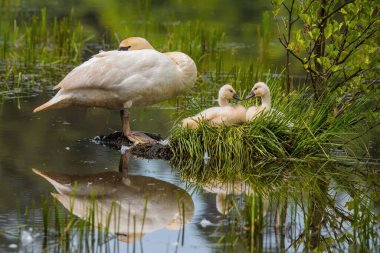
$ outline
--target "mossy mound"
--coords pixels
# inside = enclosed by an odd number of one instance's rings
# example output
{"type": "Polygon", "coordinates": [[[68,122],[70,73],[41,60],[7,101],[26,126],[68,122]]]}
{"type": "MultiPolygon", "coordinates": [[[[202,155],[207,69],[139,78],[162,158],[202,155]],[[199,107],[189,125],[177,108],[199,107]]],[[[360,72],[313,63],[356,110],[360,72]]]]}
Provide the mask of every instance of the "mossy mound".
{"type": "Polygon", "coordinates": [[[170,146],[174,154],[183,158],[200,158],[209,156],[213,159],[230,160],[238,161],[244,164],[251,160],[257,161],[275,159],[298,159],[317,158],[330,159],[330,151],[338,148],[347,147],[352,137],[360,133],[360,121],[363,117],[361,113],[366,105],[365,101],[358,101],[352,104],[349,108],[339,115],[334,115],[335,99],[332,95],[322,101],[313,102],[306,97],[305,93],[300,92],[285,96],[275,95],[273,102],[273,109],[268,113],[262,114],[253,120],[237,126],[228,126],[212,127],[201,121],[199,128],[195,130],[182,128],[178,125],[174,128],[170,137],[170,146]]]}

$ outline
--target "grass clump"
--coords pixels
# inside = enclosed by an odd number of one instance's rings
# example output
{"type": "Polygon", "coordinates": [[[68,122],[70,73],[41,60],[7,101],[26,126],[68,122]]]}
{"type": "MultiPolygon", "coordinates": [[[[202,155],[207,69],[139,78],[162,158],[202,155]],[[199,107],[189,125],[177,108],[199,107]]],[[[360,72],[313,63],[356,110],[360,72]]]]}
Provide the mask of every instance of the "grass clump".
{"type": "MultiPolygon", "coordinates": [[[[251,161],[278,159],[332,159],[331,150],[346,148],[355,156],[355,151],[349,149],[352,137],[360,135],[359,127],[366,123],[369,118],[363,117],[363,113],[371,98],[367,96],[354,102],[343,112],[338,114],[333,113],[336,106],[334,94],[315,102],[306,88],[287,95],[281,92],[279,78],[271,80],[267,80],[272,96],[272,112],[262,114],[253,120],[237,126],[221,126],[216,129],[201,121],[199,128],[195,130],[189,129],[184,129],[180,126],[175,126],[170,137],[170,143],[173,153],[181,157],[196,158],[207,156],[217,159],[239,161],[243,163],[251,161]]],[[[246,107],[251,105],[244,102],[246,107]]]]}
{"type": "Polygon", "coordinates": [[[216,128],[211,127],[206,123],[201,123],[197,130],[183,129],[177,126],[173,131],[171,138],[171,146],[175,154],[186,157],[203,157],[206,153],[214,158],[233,159],[253,158],[260,156],[265,158],[280,157],[285,157],[287,152],[286,147],[290,145],[287,143],[291,134],[286,126],[284,126],[281,121],[274,119],[273,115],[268,114],[263,116],[258,120],[249,124],[233,127],[223,126],[216,128]]]}

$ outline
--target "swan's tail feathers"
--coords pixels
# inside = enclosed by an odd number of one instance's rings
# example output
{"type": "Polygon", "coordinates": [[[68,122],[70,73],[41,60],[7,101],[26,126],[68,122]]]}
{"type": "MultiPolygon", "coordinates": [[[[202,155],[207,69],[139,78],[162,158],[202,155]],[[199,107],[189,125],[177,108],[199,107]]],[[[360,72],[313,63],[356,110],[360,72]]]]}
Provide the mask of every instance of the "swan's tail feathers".
{"type": "Polygon", "coordinates": [[[72,180],[71,180],[70,176],[62,174],[55,173],[42,171],[34,168],[31,170],[36,174],[44,178],[45,179],[54,186],[57,191],[61,194],[65,193],[65,194],[73,192],[73,188],[71,184],[72,180]]]}
{"type": "Polygon", "coordinates": [[[56,180],[52,179],[53,173],[50,173],[46,172],[33,168],[32,167],[32,171],[36,174],[44,178],[50,182],[54,182],[52,181],[56,182],[54,181],[56,180]]]}
{"type": "Polygon", "coordinates": [[[195,119],[191,118],[184,118],[186,119],[182,120],[182,127],[184,128],[195,129],[197,128],[199,124],[198,123],[195,119]]]}
{"type": "Polygon", "coordinates": [[[38,107],[33,110],[34,113],[37,112],[47,109],[59,108],[64,107],[63,103],[61,103],[65,100],[65,96],[60,96],[58,97],[54,97],[50,100],[44,104],[38,107]]]}

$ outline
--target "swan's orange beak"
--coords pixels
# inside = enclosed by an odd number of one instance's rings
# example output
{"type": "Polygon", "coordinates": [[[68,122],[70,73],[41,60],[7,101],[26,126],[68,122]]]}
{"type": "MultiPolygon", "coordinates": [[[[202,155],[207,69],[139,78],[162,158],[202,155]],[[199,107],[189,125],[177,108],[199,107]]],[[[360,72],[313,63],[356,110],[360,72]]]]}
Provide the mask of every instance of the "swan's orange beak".
{"type": "Polygon", "coordinates": [[[245,100],[255,97],[255,94],[252,90],[245,98],[245,100]]]}

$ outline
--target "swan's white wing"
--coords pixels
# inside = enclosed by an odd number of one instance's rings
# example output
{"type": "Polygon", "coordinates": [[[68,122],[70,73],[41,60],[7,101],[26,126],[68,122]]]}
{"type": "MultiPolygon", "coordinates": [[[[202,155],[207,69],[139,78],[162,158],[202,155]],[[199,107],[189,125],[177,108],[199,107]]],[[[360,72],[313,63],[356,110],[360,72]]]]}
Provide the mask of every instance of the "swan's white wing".
{"type": "Polygon", "coordinates": [[[129,107],[133,104],[137,106],[148,105],[163,101],[174,97],[191,87],[194,83],[184,82],[182,74],[175,62],[166,55],[150,49],[145,50],[127,51],[111,51],[100,53],[71,71],[61,82],[56,88],[61,88],[61,96],[66,93],[73,105],[90,106],[96,106],[114,108],[129,107]]]}
{"type": "Polygon", "coordinates": [[[195,116],[193,117],[197,120],[206,121],[210,121],[216,118],[216,117],[220,117],[220,113],[221,107],[211,107],[201,112],[195,116]]]}
{"type": "Polygon", "coordinates": [[[131,85],[135,84],[139,87],[144,86],[150,86],[154,83],[159,84],[160,79],[167,82],[167,78],[174,79],[179,78],[176,75],[176,67],[174,62],[164,55],[154,50],[146,49],[147,50],[125,51],[113,51],[103,52],[96,55],[71,71],[55,88],[62,88],[66,90],[75,89],[97,88],[107,90],[120,89],[120,86],[131,85]]]}

